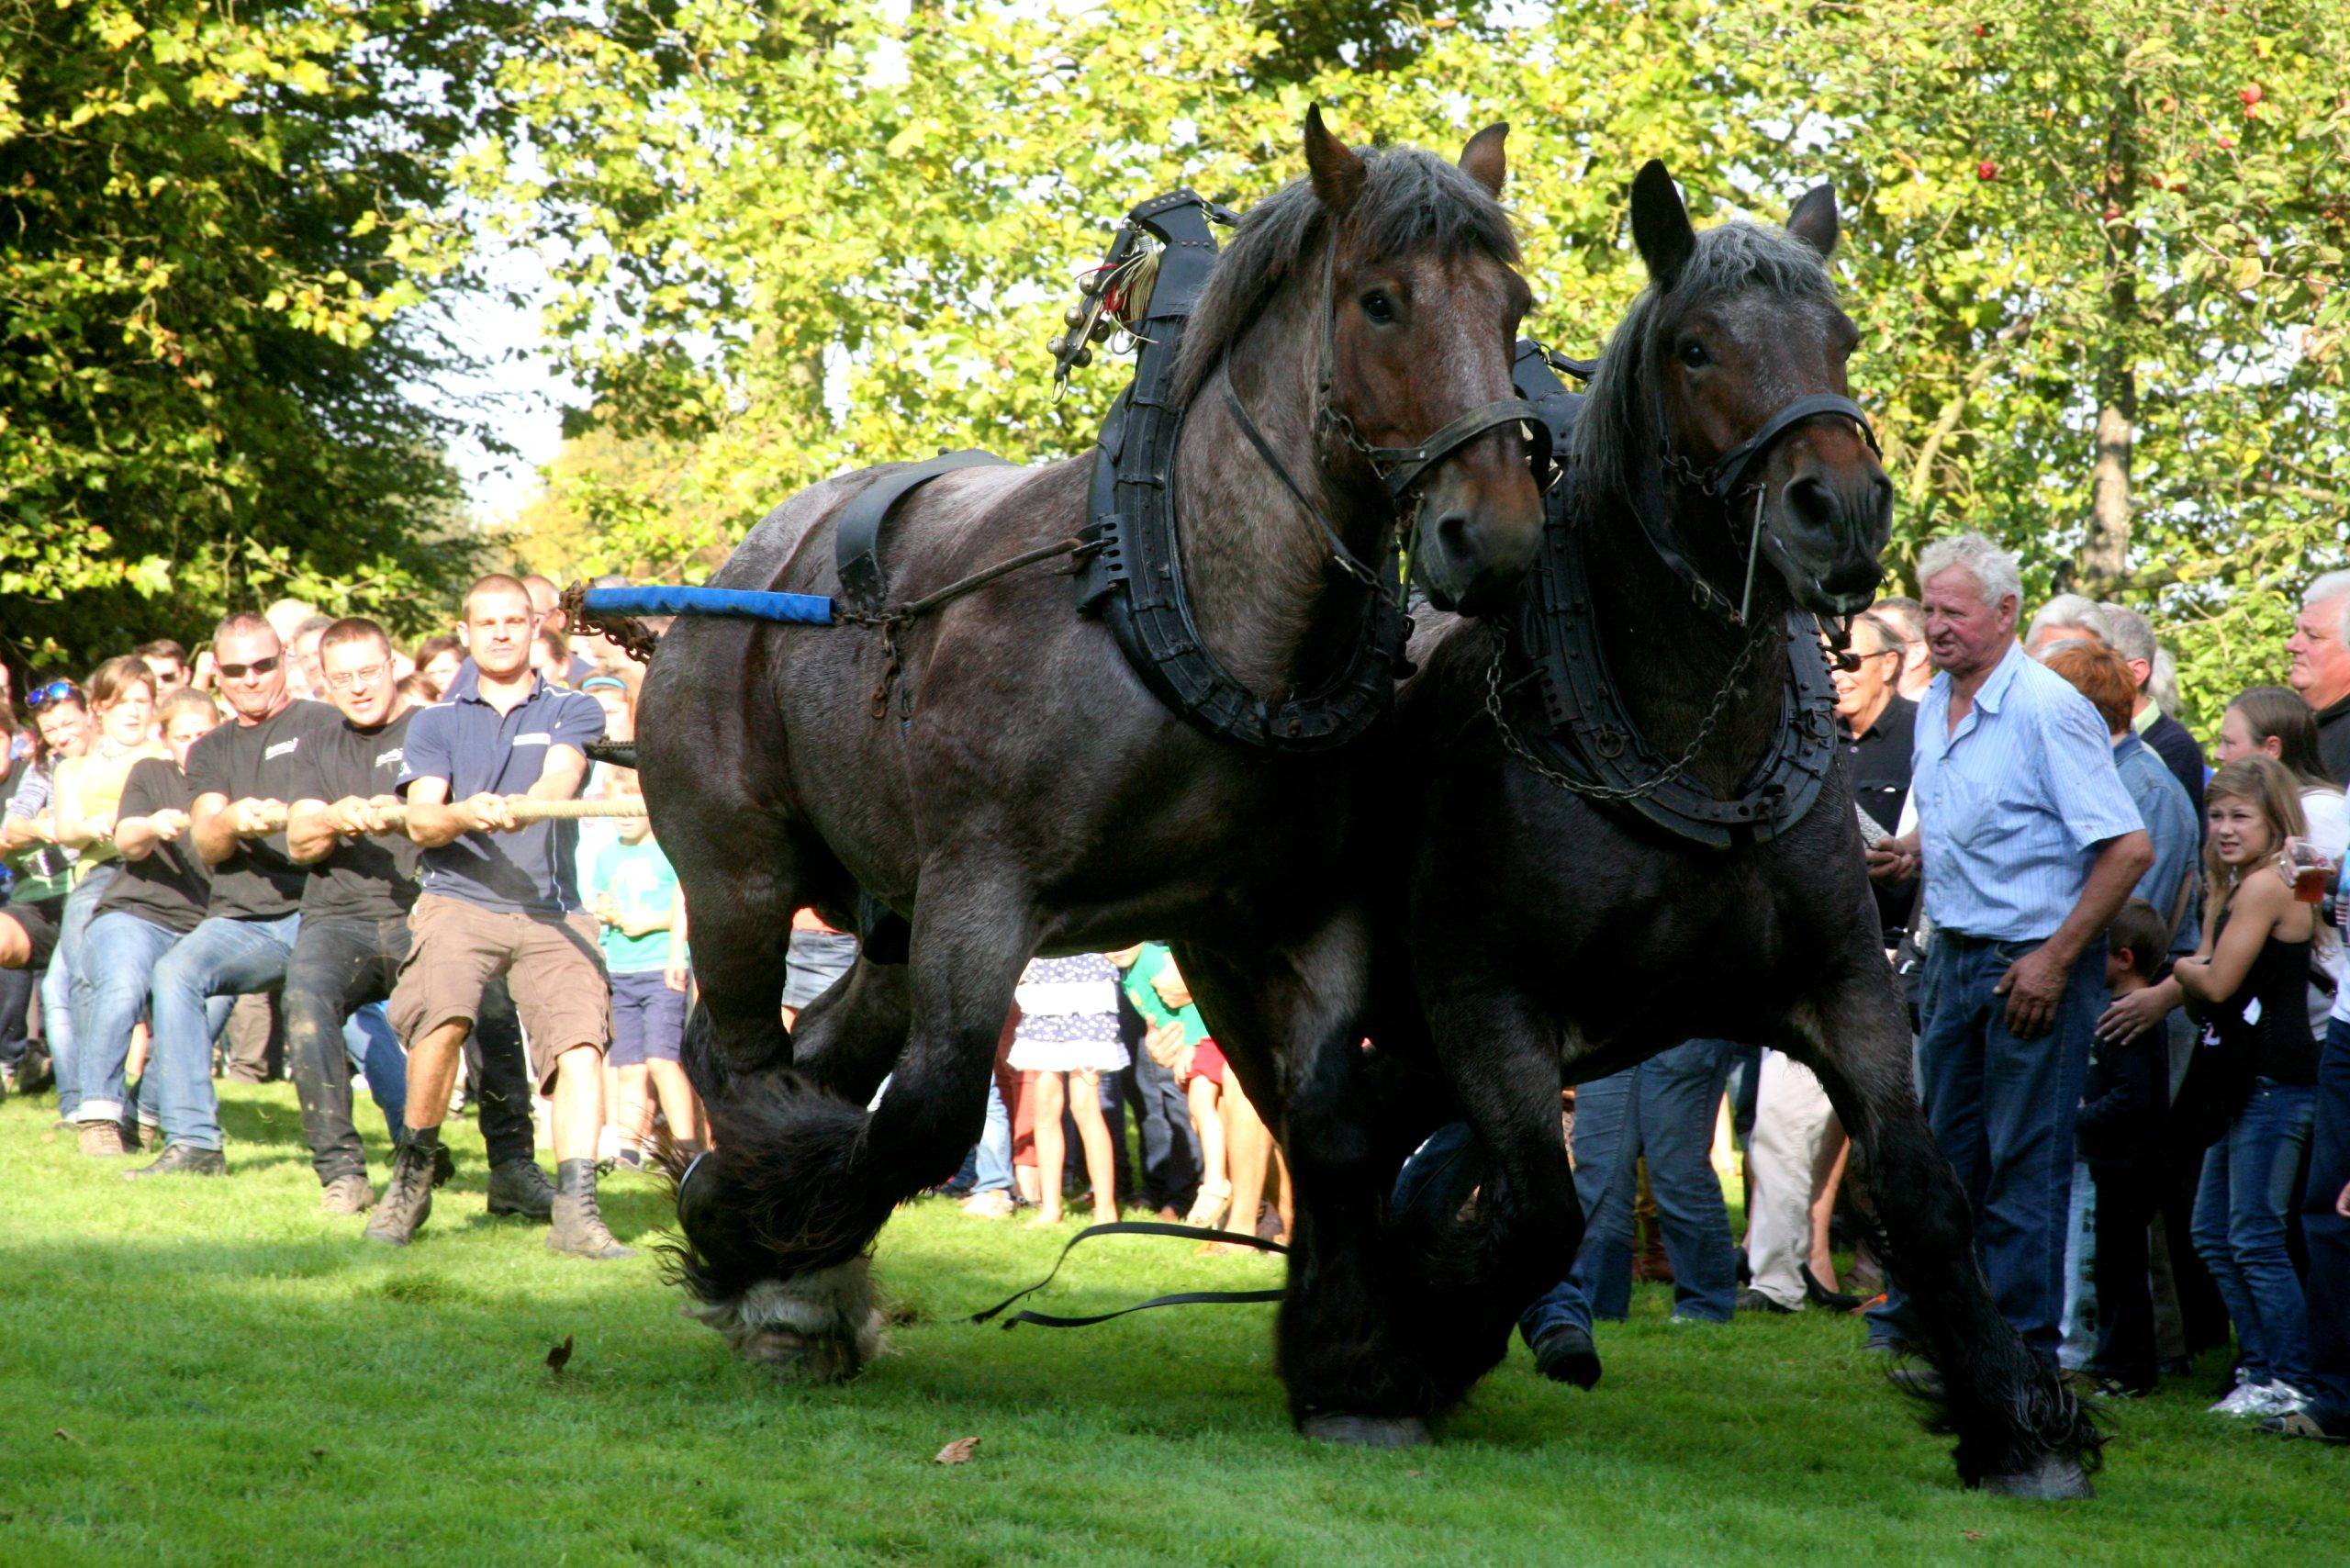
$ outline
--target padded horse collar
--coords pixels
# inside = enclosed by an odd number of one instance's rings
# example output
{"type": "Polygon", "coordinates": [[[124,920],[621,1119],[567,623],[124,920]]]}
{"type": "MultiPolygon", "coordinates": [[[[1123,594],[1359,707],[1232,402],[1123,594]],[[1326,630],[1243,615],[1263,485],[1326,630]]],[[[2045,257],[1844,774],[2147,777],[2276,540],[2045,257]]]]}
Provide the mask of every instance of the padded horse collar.
{"type": "MultiPolygon", "coordinates": [[[[1834,761],[1833,695],[1815,618],[1799,610],[1787,613],[1783,634],[1787,655],[1782,719],[1770,750],[1733,799],[1724,801],[1683,777],[1661,778],[1673,770],[1639,733],[1607,667],[1599,641],[1581,533],[1567,514],[1566,487],[1550,490],[1539,561],[1515,625],[1541,696],[1543,725],[1523,735],[1536,766],[1565,787],[1615,803],[1679,837],[1716,849],[1771,839],[1800,821],[1816,801],[1834,761]]],[[[1588,363],[1558,360],[1537,343],[1522,341],[1514,372],[1518,391],[1551,423],[1554,449],[1564,451],[1581,404],[1559,378],[1554,364],[1587,378],[1588,363]]],[[[1736,453],[1741,469],[1774,439],[1800,420],[1842,409],[1803,409],[1799,400],[1736,453]]]]}
{"type": "MultiPolygon", "coordinates": [[[[1175,454],[1186,409],[1171,400],[1173,372],[1182,334],[1214,263],[1217,249],[1208,223],[1225,215],[1189,190],[1179,190],[1133,207],[1110,255],[1113,264],[1130,253],[1140,230],[1164,245],[1147,307],[1134,379],[1113,406],[1098,439],[1091,482],[1086,554],[1077,580],[1080,612],[1102,619],[1144,685],[1184,720],[1217,739],[1267,752],[1327,751],[1360,736],[1387,711],[1411,623],[1402,606],[1402,536],[1392,543],[1380,570],[1368,572],[1348,553],[1337,557],[1368,577],[1361,624],[1344,666],[1318,690],[1282,702],[1267,702],[1228,673],[1203,645],[1186,591],[1178,542],[1174,498],[1175,454]]],[[[1244,417],[1242,429],[1261,443],[1244,417]]]]}

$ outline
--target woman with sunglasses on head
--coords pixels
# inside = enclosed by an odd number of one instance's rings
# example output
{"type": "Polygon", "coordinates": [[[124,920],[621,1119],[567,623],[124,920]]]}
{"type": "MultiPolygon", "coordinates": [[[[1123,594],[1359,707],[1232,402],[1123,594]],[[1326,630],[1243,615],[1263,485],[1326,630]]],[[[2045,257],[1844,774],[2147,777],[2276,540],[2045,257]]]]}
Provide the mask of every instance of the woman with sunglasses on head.
{"type": "MultiPolygon", "coordinates": [[[[103,955],[84,953],[84,937],[102,900],[121,871],[114,836],[120,799],[133,766],[143,759],[170,757],[170,748],[154,736],[156,679],[142,659],[128,655],[101,664],[87,685],[96,733],[84,754],[60,766],[55,778],[58,843],[77,852],[73,890],[66,903],[57,950],[42,989],[45,1012],[53,994],[66,995],[71,1016],[87,1019],[91,990],[82,969],[103,955]]],[[[81,1151],[92,1157],[124,1153],[118,1105],[76,1105],[81,1151]]],[[[84,1099],[90,1081],[78,1048],[76,1068],[84,1099]]]]}
{"type": "MultiPolygon", "coordinates": [[[[27,695],[38,743],[33,762],[17,779],[0,822],[0,853],[6,854],[15,873],[11,905],[13,931],[0,934],[0,959],[16,968],[49,969],[65,902],[73,885],[73,855],[57,844],[53,800],[56,769],[62,762],[80,756],[95,734],[82,689],[68,679],[36,682],[27,695]]],[[[69,1117],[78,1099],[78,1084],[72,1075],[70,1002],[62,985],[54,994],[42,991],[42,1035],[58,1076],[61,1116],[69,1117]]],[[[34,1081],[41,1070],[19,1064],[19,1084],[34,1081]]]]}

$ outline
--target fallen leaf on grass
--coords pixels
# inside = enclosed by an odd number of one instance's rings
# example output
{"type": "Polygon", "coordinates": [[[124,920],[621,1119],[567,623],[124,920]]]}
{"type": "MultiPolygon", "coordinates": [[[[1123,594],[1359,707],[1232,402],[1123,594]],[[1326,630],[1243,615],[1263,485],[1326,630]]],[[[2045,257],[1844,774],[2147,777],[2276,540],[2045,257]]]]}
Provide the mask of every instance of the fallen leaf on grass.
{"type": "Polygon", "coordinates": [[[1982,1539],[1980,1531],[1967,1530],[1963,1532],[1964,1539],[1970,1541],[1976,1541],[1982,1539]]]}
{"type": "Polygon", "coordinates": [[[973,1456],[980,1439],[977,1435],[954,1439],[944,1446],[934,1457],[934,1462],[942,1465],[955,1465],[968,1462],[973,1456]]]}
{"type": "MultiPolygon", "coordinates": [[[[83,1440],[61,1427],[54,1430],[53,1436],[57,1439],[82,1446],[83,1440]]],[[[976,1439],[968,1440],[976,1443],[976,1439]]]]}
{"type": "Polygon", "coordinates": [[[551,1349],[546,1355],[545,1363],[552,1372],[560,1373],[572,1357],[574,1345],[574,1337],[567,1334],[564,1341],[551,1349]]]}
{"type": "Polygon", "coordinates": [[[325,1457],[328,1451],[324,1447],[313,1447],[308,1450],[310,1456],[314,1459],[319,1459],[325,1457]]]}

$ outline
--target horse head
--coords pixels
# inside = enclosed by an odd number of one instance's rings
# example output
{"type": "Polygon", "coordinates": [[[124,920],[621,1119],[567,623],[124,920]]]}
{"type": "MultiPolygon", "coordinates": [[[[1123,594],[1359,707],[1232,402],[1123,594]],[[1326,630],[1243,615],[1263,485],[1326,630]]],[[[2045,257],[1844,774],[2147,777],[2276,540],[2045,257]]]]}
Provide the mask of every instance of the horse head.
{"type": "MultiPolygon", "coordinates": [[[[1695,232],[1674,185],[1661,162],[1642,167],[1631,190],[1634,239],[1650,274],[1651,288],[1635,310],[1632,373],[1654,409],[1649,438],[1670,482],[1702,491],[1726,505],[1741,552],[1747,542],[1751,507],[1761,507],[1755,543],[1803,609],[1826,615],[1852,615],[1867,606],[1881,580],[1880,556],[1889,538],[1893,488],[1877,458],[1873,436],[1849,401],[1846,365],[1859,331],[1839,305],[1825,263],[1838,239],[1839,218],[1832,188],[1818,186],[1797,202],[1784,230],[1739,222],[1695,232]]],[[[1687,552],[1698,559],[1716,551],[1716,534],[1687,552]]]]}

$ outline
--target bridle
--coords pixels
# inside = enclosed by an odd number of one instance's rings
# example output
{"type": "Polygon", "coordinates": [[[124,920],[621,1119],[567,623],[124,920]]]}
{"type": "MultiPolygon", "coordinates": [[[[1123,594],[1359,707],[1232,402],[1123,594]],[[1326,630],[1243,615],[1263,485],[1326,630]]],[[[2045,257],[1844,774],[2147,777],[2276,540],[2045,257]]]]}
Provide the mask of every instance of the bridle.
{"type": "Polygon", "coordinates": [[[1807,394],[1780,407],[1750,435],[1709,466],[1702,469],[1673,446],[1661,386],[1652,394],[1654,432],[1660,469],[1666,479],[1728,507],[1733,498],[1750,487],[1755,495],[1753,516],[1745,545],[1744,589],[1735,605],[1651,524],[1648,510],[1628,496],[1644,537],[1659,558],[1689,586],[1694,603],[1722,615],[1732,626],[1746,626],[1761,550],[1764,492],[1760,480],[1749,481],[1749,473],[1776,443],[1797,426],[1819,418],[1841,418],[1855,426],[1873,453],[1882,457],[1882,448],[1865,412],[1852,399],[1836,394],[1807,394]]]}
{"type": "MultiPolygon", "coordinates": [[[[1332,436],[1366,460],[1381,482],[1397,520],[1410,516],[1411,525],[1402,543],[1408,563],[1411,539],[1416,532],[1421,484],[1433,467],[1489,431],[1513,424],[1522,426],[1533,449],[1532,465],[1539,488],[1547,488],[1553,476],[1551,432],[1532,404],[1518,397],[1497,399],[1469,409],[1413,446],[1380,446],[1368,443],[1331,398],[1336,368],[1338,301],[1334,280],[1338,238],[1334,221],[1322,263],[1324,307],[1313,423],[1316,439],[1332,436]]],[[[1282,463],[1237,394],[1231,373],[1229,342],[1225,348],[1220,380],[1223,400],[1245,437],[1324,535],[1333,561],[1344,574],[1378,593],[1392,596],[1400,591],[1400,584],[1388,582],[1355,554],[1282,463]]]]}

